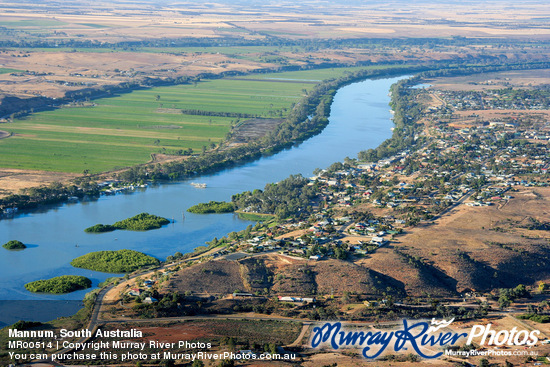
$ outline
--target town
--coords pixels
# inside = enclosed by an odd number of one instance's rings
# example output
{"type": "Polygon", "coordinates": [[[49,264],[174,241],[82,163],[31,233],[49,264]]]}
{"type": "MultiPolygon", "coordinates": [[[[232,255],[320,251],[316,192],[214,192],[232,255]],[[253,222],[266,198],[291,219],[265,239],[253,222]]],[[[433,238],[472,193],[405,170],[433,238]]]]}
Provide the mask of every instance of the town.
{"type": "MultiPolygon", "coordinates": [[[[515,269],[506,269],[497,257],[492,264],[478,256],[488,246],[524,257],[534,253],[541,257],[538,247],[548,239],[546,215],[538,215],[536,206],[522,213],[506,212],[517,200],[525,210],[525,194],[535,200],[548,200],[548,146],[550,126],[539,110],[548,102],[549,92],[536,88],[537,99],[526,101],[513,112],[507,111],[513,122],[493,115],[501,106],[501,99],[511,94],[511,88],[491,90],[484,99],[483,109],[476,104],[475,113],[457,101],[465,99],[465,91],[455,93],[432,86],[428,88],[406,88],[410,101],[417,101],[414,106],[401,106],[406,110],[417,110],[415,118],[416,134],[409,147],[388,157],[370,162],[348,158],[325,169],[316,169],[312,178],[294,176],[260,190],[234,195],[233,203],[242,215],[256,216],[257,224],[239,233],[233,232],[185,256],[179,253],[167,259],[167,271],[126,286],[125,303],[137,298],[143,301],[142,312],[167,298],[182,301],[173,291],[188,299],[207,295],[247,301],[250,309],[260,312],[274,295],[280,303],[303,304],[320,304],[335,297],[345,303],[360,301],[367,305],[400,305],[405,308],[397,312],[410,312],[411,304],[433,303],[433,299],[465,300],[460,313],[486,312],[492,298],[499,300],[498,288],[513,288],[518,285],[506,277],[515,269]],[[473,230],[462,244],[453,239],[454,234],[446,238],[437,238],[438,222],[457,216],[479,218],[479,235],[473,230]],[[380,285],[344,287],[322,281],[323,263],[334,270],[341,268],[343,280],[357,270],[366,278],[375,278],[380,285]],[[465,267],[471,270],[471,277],[463,280],[457,273],[465,267]],[[391,269],[391,262],[413,269],[391,269]],[[407,279],[413,272],[419,280],[417,284],[407,279]],[[430,236],[433,243],[418,241],[423,236],[430,236]],[[502,240],[502,233],[508,234],[510,244],[502,240]],[[283,284],[287,277],[295,283],[289,286],[283,284]],[[239,275],[239,267],[246,267],[245,275],[239,275]],[[200,277],[202,281],[193,283],[193,277],[200,277]],[[230,281],[231,273],[239,280],[230,281]],[[489,216],[489,225],[483,225],[489,216]]],[[[203,300],[202,306],[189,312],[221,312],[215,303],[203,300]]],[[[323,317],[323,307],[303,307],[303,316],[323,317]]],[[[532,279],[529,285],[536,286],[533,274],[542,268],[520,270],[526,274],[519,279],[532,279]]],[[[354,310],[352,318],[372,318],[373,312],[354,310]]],[[[446,316],[458,312],[458,307],[440,309],[440,316],[446,316]]],[[[375,156],[378,152],[361,152],[358,157],[375,156]]],[[[376,316],[391,319],[392,313],[376,316]]],[[[234,309],[248,309],[238,304],[234,309]]],[[[457,228],[462,234],[468,228],[457,228]]],[[[538,282],[545,277],[540,272],[538,282]]]]}

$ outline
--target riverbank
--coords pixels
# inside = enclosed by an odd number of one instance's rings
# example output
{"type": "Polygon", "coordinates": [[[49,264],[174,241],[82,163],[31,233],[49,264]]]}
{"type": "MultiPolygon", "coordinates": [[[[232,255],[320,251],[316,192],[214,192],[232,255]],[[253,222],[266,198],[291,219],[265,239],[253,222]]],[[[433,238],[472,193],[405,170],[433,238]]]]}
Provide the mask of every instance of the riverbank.
{"type": "Polygon", "coordinates": [[[336,90],[347,84],[367,78],[401,74],[405,72],[425,70],[426,66],[408,66],[387,68],[383,66],[379,69],[367,69],[333,80],[322,82],[306,95],[300,103],[296,104],[284,122],[278,125],[276,129],[264,137],[236,147],[228,147],[221,144],[224,148],[211,151],[204,154],[191,156],[185,159],[161,164],[142,165],[113,173],[107,176],[103,174],[83,177],[68,182],[60,187],[49,187],[48,190],[31,191],[25,195],[13,194],[0,199],[0,210],[17,208],[18,210],[36,208],[44,204],[61,203],[66,202],[71,197],[82,197],[97,194],[97,189],[94,185],[94,180],[100,179],[104,180],[113,177],[125,183],[131,184],[141,181],[166,182],[184,179],[198,175],[211,173],[250,162],[267,155],[271,155],[318,134],[325,128],[328,123],[331,102],[336,90]],[[70,192],[69,186],[76,185],[76,192],[70,192]]]}
{"type": "MultiPolygon", "coordinates": [[[[151,186],[143,193],[129,191],[112,196],[102,196],[90,201],[69,203],[50,210],[23,215],[0,221],[0,237],[15,233],[21,233],[20,241],[34,245],[27,250],[25,260],[16,253],[0,259],[0,299],[30,299],[29,295],[22,291],[23,284],[39,279],[63,274],[88,276],[95,287],[110,275],[72,268],[69,261],[90,252],[105,250],[132,249],[163,260],[177,252],[188,253],[216,237],[221,238],[232,232],[242,231],[254,222],[239,219],[238,214],[196,214],[185,212],[187,208],[201,202],[216,201],[226,201],[235,194],[264,187],[267,183],[280,181],[292,174],[300,173],[308,178],[316,167],[327,167],[336,160],[342,160],[347,156],[352,156],[362,149],[377,146],[391,135],[391,116],[388,109],[388,91],[391,85],[401,78],[396,78],[368,80],[343,87],[335,94],[329,118],[330,122],[323,132],[297,146],[232,169],[228,169],[194,178],[193,181],[207,184],[206,189],[196,188],[186,181],[151,186]],[[96,234],[86,234],[81,230],[99,222],[112,223],[145,211],[168,218],[174,222],[156,231],[140,233],[125,231],[96,234]],[[71,226],[66,225],[70,220],[71,226]]],[[[81,299],[84,293],[76,292],[69,295],[50,299],[81,299]]]]}

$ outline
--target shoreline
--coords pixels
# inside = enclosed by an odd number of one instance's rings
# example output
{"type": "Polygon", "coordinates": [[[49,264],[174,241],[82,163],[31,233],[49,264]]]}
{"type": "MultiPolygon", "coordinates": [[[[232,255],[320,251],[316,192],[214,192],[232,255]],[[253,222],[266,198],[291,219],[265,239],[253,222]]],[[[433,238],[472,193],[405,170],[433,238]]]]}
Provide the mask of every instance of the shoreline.
{"type": "MultiPolygon", "coordinates": [[[[427,66],[410,65],[399,68],[366,69],[334,81],[318,84],[319,91],[304,97],[300,104],[312,105],[307,101],[313,99],[314,106],[301,112],[296,117],[288,116],[284,123],[278,126],[276,132],[299,128],[303,130],[298,137],[272,143],[268,141],[252,142],[245,145],[220,151],[209,152],[204,156],[192,156],[182,161],[177,161],[161,164],[161,171],[146,164],[127,168],[115,176],[124,184],[132,185],[139,180],[156,183],[182,181],[205,174],[210,174],[252,162],[264,156],[269,156],[301,143],[318,134],[327,126],[332,98],[338,89],[350,84],[364,80],[401,75],[430,70],[427,66]],[[145,168],[145,173],[137,174],[137,167],[145,168]],[[128,174],[133,177],[133,180],[123,179],[128,174]],[[328,97],[331,103],[325,103],[328,97]],[[310,120],[311,113],[315,113],[310,120]],[[303,121],[307,121],[306,127],[303,121]]],[[[0,221],[4,218],[1,213],[9,208],[9,217],[12,217],[14,207],[19,212],[30,212],[43,209],[48,205],[61,205],[67,202],[72,195],[66,193],[66,185],[56,191],[54,197],[27,198],[17,194],[12,194],[0,199],[0,221]]],[[[86,196],[97,196],[99,192],[94,188],[89,192],[81,187],[76,196],[80,199],[86,196]]],[[[96,179],[110,174],[105,172],[88,176],[81,176],[75,179],[91,182],[96,179]]],[[[76,182],[74,177],[66,182],[76,182]]],[[[48,191],[52,190],[51,186],[48,191]]]]}
{"type": "MultiPolygon", "coordinates": [[[[191,251],[186,251],[186,255],[190,256],[194,256],[197,254],[195,254],[191,251]]],[[[391,124],[391,120],[390,122],[388,119],[387,124],[391,124]]],[[[388,93],[384,93],[385,96],[388,93]]],[[[386,111],[387,109],[388,108],[383,109],[386,111]]],[[[225,233],[223,234],[225,234],[229,233],[227,232],[225,233]]],[[[172,183],[174,183],[173,180],[172,183]]],[[[357,151],[359,150],[358,148],[357,151]]],[[[142,249],[141,251],[143,251],[142,249]]],[[[216,251],[215,249],[214,251],[216,251]]],[[[209,186],[210,188],[210,185],[209,186]]]]}

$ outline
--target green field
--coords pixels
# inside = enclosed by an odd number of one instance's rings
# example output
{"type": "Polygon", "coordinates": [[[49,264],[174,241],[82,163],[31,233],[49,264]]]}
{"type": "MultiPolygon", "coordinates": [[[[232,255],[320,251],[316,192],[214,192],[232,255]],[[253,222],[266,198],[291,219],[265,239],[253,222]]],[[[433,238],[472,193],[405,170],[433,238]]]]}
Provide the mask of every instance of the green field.
{"type": "Polygon", "coordinates": [[[307,88],[311,88],[313,84],[299,83],[280,83],[269,81],[236,80],[223,79],[201,82],[194,85],[182,85],[138,90],[115,97],[99,99],[80,107],[67,107],[51,111],[39,112],[2,126],[2,130],[14,133],[12,137],[0,140],[0,167],[81,173],[85,170],[94,173],[145,163],[151,159],[151,153],[163,153],[174,154],[182,150],[192,149],[196,153],[202,152],[203,146],[209,147],[224,140],[231,127],[240,121],[237,117],[186,115],[180,110],[198,110],[218,114],[223,113],[257,115],[263,117],[284,117],[291,105],[299,100],[307,88]]]}
{"type": "Polygon", "coordinates": [[[10,68],[0,68],[0,74],[12,73],[17,72],[22,72],[23,70],[14,69],[10,68]]]}
{"type": "Polygon", "coordinates": [[[300,101],[306,91],[322,80],[341,76],[358,68],[343,68],[251,75],[244,78],[209,80],[191,84],[137,90],[133,92],[87,102],[79,106],[65,107],[51,111],[38,112],[1,126],[2,130],[13,133],[11,137],[0,140],[0,167],[76,173],[98,173],[149,162],[153,153],[182,154],[192,148],[193,153],[199,153],[204,149],[214,148],[223,141],[232,127],[247,119],[236,114],[266,118],[285,118],[293,103],[300,101]],[[206,111],[210,116],[198,115],[196,111],[206,111]]]}
{"type": "Polygon", "coordinates": [[[79,23],[77,24],[93,28],[100,28],[98,29],[105,28],[110,28],[110,26],[106,25],[91,23],[79,23]]]}

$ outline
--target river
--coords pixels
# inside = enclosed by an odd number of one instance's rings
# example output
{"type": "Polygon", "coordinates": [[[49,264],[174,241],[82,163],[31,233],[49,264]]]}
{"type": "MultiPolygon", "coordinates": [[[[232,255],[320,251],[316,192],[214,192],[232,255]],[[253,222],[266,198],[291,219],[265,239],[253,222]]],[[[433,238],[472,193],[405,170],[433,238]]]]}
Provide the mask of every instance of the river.
{"type": "Polygon", "coordinates": [[[45,319],[71,313],[87,291],[79,291],[64,295],[50,295],[34,294],[25,290],[24,283],[61,275],[84,275],[91,279],[94,286],[114,274],[109,274],[74,268],[69,264],[72,259],[93,251],[127,249],[137,250],[162,260],[176,252],[189,252],[215,237],[221,238],[230,232],[245,229],[251,222],[242,220],[233,214],[200,215],[188,213],[186,209],[195,204],[212,200],[230,200],[232,194],[264,187],[267,183],[280,181],[292,174],[301,174],[309,178],[315,168],[324,168],[347,157],[355,158],[359,151],[375,147],[391,136],[391,118],[388,93],[391,85],[404,77],[368,80],[341,87],[335,95],[327,127],[318,135],[292,148],[247,164],[209,175],[193,178],[193,182],[207,183],[207,189],[192,187],[189,181],[150,187],[143,191],[102,197],[94,201],[67,204],[51,209],[22,214],[10,219],[0,220],[0,244],[16,238],[29,247],[22,251],[8,251],[0,248],[0,314],[8,314],[0,324],[23,318],[28,319],[45,319]],[[174,220],[174,222],[160,229],[144,232],[120,231],[98,234],[86,234],[83,229],[98,223],[110,224],[142,212],[147,212],[174,220]],[[47,300],[59,301],[54,308],[45,306],[47,300]],[[45,310],[45,316],[39,316],[35,309],[45,310]],[[67,304],[67,311],[62,310],[61,304],[67,304]],[[24,300],[25,302],[9,302],[8,300],[24,300]]]}

